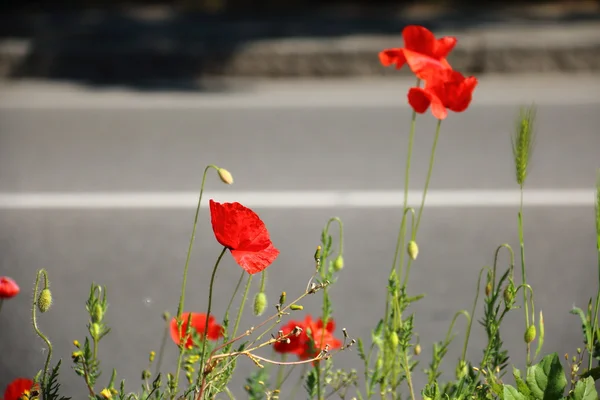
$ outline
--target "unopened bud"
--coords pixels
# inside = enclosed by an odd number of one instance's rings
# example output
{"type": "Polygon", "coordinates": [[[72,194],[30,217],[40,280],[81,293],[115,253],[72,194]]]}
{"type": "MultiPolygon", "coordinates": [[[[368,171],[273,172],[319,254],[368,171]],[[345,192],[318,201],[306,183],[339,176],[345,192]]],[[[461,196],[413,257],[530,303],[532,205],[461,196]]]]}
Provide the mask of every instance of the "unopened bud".
{"type": "Polygon", "coordinates": [[[524,335],[524,342],[528,344],[534,341],[536,337],[536,333],[537,334],[535,325],[531,324],[527,329],[524,335]]]}
{"type": "Polygon", "coordinates": [[[321,252],[321,245],[317,246],[314,256],[314,260],[318,262],[319,260],[320,262],[321,252]]]}
{"type": "Polygon", "coordinates": [[[142,380],[146,380],[150,378],[151,376],[151,372],[148,370],[143,370],[142,373],[142,377],[141,375],[142,380]]]}
{"type": "Polygon", "coordinates": [[[267,298],[265,293],[263,292],[258,292],[255,296],[254,301],[254,305],[253,309],[254,313],[255,316],[259,316],[263,314],[267,306],[267,298]]]}
{"type": "Polygon", "coordinates": [[[163,312],[162,317],[165,322],[167,322],[171,320],[171,316],[169,312],[168,311],[164,311],[166,312],[163,312]]]}
{"type": "Polygon", "coordinates": [[[227,170],[223,168],[219,168],[218,170],[218,174],[222,182],[229,185],[233,184],[233,178],[230,172],[227,170]]]}
{"type": "Polygon", "coordinates": [[[284,291],[282,291],[279,299],[279,304],[282,305],[285,303],[286,299],[286,292],[284,291]]]}
{"type": "Polygon", "coordinates": [[[506,287],[503,293],[504,303],[505,301],[505,307],[509,309],[513,307],[514,303],[515,293],[516,291],[514,285],[512,281],[510,281],[508,285],[506,287]]]}
{"type": "Polygon", "coordinates": [[[413,240],[411,240],[410,242],[409,240],[407,247],[407,251],[410,257],[413,261],[417,258],[419,251],[417,243],[413,240]]]}
{"type": "Polygon", "coordinates": [[[161,373],[158,373],[158,374],[154,381],[153,382],[152,387],[154,390],[158,390],[161,386],[162,384],[161,377],[162,379],[161,373]]]}
{"type": "Polygon", "coordinates": [[[156,353],[153,351],[152,350],[149,354],[149,362],[153,363],[152,362],[154,361],[156,353]]]}
{"type": "Polygon", "coordinates": [[[47,312],[50,308],[52,304],[52,295],[50,289],[46,288],[41,291],[41,292],[38,298],[37,303],[38,308],[41,313],[43,313],[47,312]]]}
{"type": "Polygon", "coordinates": [[[468,372],[468,368],[467,364],[465,360],[460,360],[456,368],[456,375],[457,379],[461,379],[465,377],[466,376],[468,372]]]}
{"type": "Polygon", "coordinates": [[[338,255],[334,261],[333,265],[333,269],[336,271],[340,271],[344,266],[344,261],[342,255],[338,255]]]}
{"type": "Polygon", "coordinates": [[[486,296],[490,296],[492,291],[492,284],[493,283],[489,282],[486,284],[485,291],[486,296]]]}
{"type": "Polygon", "coordinates": [[[96,303],[93,308],[91,318],[92,316],[92,322],[97,323],[102,321],[104,314],[104,312],[101,305],[97,303],[96,303]]]}
{"type": "Polygon", "coordinates": [[[301,305],[292,304],[291,306],[290,304],[290,309],[293,310],[297,310],[295,311],[302,310],[303,310],[303,306],[301,305]]]}
{"type": "Polygon", "coordinates": [[[389,343],[392,349],[395,350],[396,350],[399,344],[399,339],[397,333],[394,331],[393,330],[390,334],[389,339],[389,343]]]}
{"type": "Polygon", "coordinates": [[[100,325],[96,323],[92,323],[90,327],[90,333],[92,337],[93,338],[97,340],[99,338],[101,329],[100,325]]]}
{"type": "Polygon", "coordinates": [[[100,396],[104,399],[112,399],[112,394],[110,390],[108,388],[104,388],[100,393],[100,396]]]}
{"type": "Polygon", "coordinates": [[[80,347],[80,342],[79,344],[78,340],[74,340],[73,343],[74,346],[78,348],[80,347]]]}
{"type": "Polygon", "coordinates": [[[420,344],[417,343],[414,348],[414,355],[417,356],[421,353],[422,349],[420,345],[420,344]]]}
{"type": "Polygon", "coordinates": [[[80,361],[83,356],[83,352],[81,351],[74,351],[71,356],[73,361],[74,362],[76,363],[80,361]]]}

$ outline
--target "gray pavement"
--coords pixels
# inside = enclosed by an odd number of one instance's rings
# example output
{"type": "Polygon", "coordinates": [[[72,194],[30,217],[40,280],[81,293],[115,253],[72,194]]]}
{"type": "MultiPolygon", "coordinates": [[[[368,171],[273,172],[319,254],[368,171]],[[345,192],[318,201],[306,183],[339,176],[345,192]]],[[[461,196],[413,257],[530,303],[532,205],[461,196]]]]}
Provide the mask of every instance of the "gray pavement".
{"type": "MultiPolygon", "coordinates": [[[[375,191],[401,189],[410,110],[404,104],[408,79],[364,81],[234,83],[219,93],[137,93],[120,89],[95,91],[72,86],[40,83],[4,84],[0,96],[0,194],[22,193],[147,192],[193,191],[199,185],[202,168],[213,162],[232,171],[236,183],[229,189],[213,178],[206,190],[230,193],[304,191],[375,191]]],[[[91,280],[108,285],[110,306],[108,320],[113,329],[99,351],[106,369],[116,367],[131,389],[136,388],[149,351],[158,349],[163,325],[160,315],[165,309],[175,313],[184,259],[194,211],[193,207],[112,209],[107,206],[94,209],[0,209],[0,274],[12,275],[22,286],[23,294],[4,305],[0,318],[0,388],[15,376],[34,374],[45,358],[42,342],[36,339],[30,326],[31,285],[36,268],[48,268],[55,300],[52,311],[40,317],[41,328],[54,340],[56,354],[69,365],[72,339],[82,339],[85,332],[85,299],[91,280]]],[[[536,101],[539,105],[539,134],[528,188],[535,189],[592,189],[595,171],[600,165],[599,105],[597,76],[540,76],[506,77],[482,76],[471,108],[465,114],[451,115],[444,124],[431,190],[514,190],[509,136],[518,102],[536,101]]],[[[298,293],[312,272],[311,257],[326,219],[337,214],[345,223],[345,267],[332,291],[335,319],[354,336],[367,338],[384,306],[384,290],[400,217],[399,209],[382,208],[374,204],[358,208],[327,205],[320,207],[257,208],[282,254],[269,270],[268,295],[273,302],[281,290],[298,293]]],[[[471,307],[477,271],[492,262],[495,246],[507,242],[517,248],[516,207],[482,207],[482,202],[472,207],[437,207],[426,210],[419,236],[420,254],[412,272],[411,293],[428,293],[426,298],[414,306],[417,328],[424,350],[419,358],[424,368],[430,357],[430,343],[443,338],[454,311],[471,307]]],[[[530,282],[536,291],[536,307],[543,310],[546,324],[546,351],[572,352],[581,345],[579,321],[567,313],[573,305],[584,306],[596,290],[596,262],[592,199],[588,205],[525,206],[525,229],[530,282]]],[[[186,309],[203,311],[206,305],[207,273],[220,248],[212,237],[207,210],[202,211],[191,273],[186,309]]],[[[421,189],[434,125],[430,115],[419,119],[411,188],[421,189]]],[[[239,268],[228,257],[217,275],[215,312],[219,316],[239,275],[239,268]]],[[[506,321],[503,335],[510,350],[522,349],[522,314],[516,313],[506,321]]],[[[85,396],[83,383],[67,368],[63,372],[64,391],[78,400],[85,396]]],[[[469,355],[477,360],[484,336],[476,323],[469,355]]],[[[457,341],[448,356],[450,373],[459,354],[464,326],[459,323],[457,341]]],[[[339,356],[337,366],[360,368],[355,351],[339,356]]],[[[237,395],[251,363],[243,362],[232,388],[237,395]]],[[[319,298],[309,298],[304,309],[315,314],[319,309],[319,298]]],[[[174,366],[175,346],[169,343],[166,367],[174,366]]],[[[258,320],[248,313],[243,326],[255,325],[258,320]]],[[[417,374],[416,385],[423,385],[423,375],[417,374]]],[[[522,367],[522,356],[513,360],[522,367]]]]}

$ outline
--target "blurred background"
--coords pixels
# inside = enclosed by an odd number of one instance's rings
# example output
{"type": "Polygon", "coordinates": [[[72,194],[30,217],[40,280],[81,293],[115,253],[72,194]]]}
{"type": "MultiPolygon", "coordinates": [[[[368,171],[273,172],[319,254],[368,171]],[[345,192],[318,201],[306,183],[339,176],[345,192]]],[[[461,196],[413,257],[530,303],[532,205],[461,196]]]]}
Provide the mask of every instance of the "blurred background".
{"type": "MultiPolygon", "coordinates": [[[[585,307],[598,288],[592,197],[596,170],[600,165],[600,1],[446,1],[186,0],[174,2],[128,1],[4,1],[0,3],[0,275],[12,276],[21,286],[21,295],[4,303],[0,318],[0,391],[16,377],[33,376],[43,365],[47,349],[33,333],[30,317],[33,282],[37,268],[47,268],[56,302],[50,312],[39,317],[40,328],[54,341],[54,361],[63,358],[63,394],[79,400],[86,397],[85,384],[71,369],[72,341],[86,335],[85,301],[92,281],[108,286],[108,323],[114,330],[99,346],[104,372],[98,386],[106,385],[113,367],[131,390],[137,390],[150,350],[158,351],[164,331],[163,311],[175,314],[198,188],[205,165],[213,163],[230,170],[236,182],[228,188],[210,173],[204,200],[238,201],[258,211],[282,254],[268,270],[267,293],[272,305],[283,289],[292,296],[303,291],[312,271],[312,256],[328,217],[339,216],[344,222],[345,266],[332,290],[338,338],[344,326],[352,336],[367,339],[384,310],[385,289],[399,225],[410,112],[405,95],[414,80],[407,71],[382,68],[376,55],[381,49],[403,45],[400,33],[406,24],[422,24],[438,35],[455,35],[459,41],[449,60],[456,69],[479,78],[471,108],[444,121],[426,210],[418,237],[420,254],[411,274],[410,293],[428,295],[413,307],[421,347],[419,371],[429,363],[432,342],[443,339],[455,311],[471,308],[479,268],[492,263],[494,251],[503,242],[518,248],[517,211],[519,198],[509,140],[520,105],[537,104],[537,143],[525,193],[525,232],[529,282],[535,289],[536,310],[543,309],[546,326],[545,352],[573,353],[582,345],[579,319],[568,312],[574,305],[585,307]]],[[[208,211],[202,208],[187,293],[186,311],[205,312],[209,272],[220,249],[212,235],[208,211]]],[[[411,178],[411,206],[419,205],[436,123],[428,112],[419,118],[411,178]]],[[[215,315],[220,319],[241,271],[227,256],[216,277],[215,315]]],[[[517,367],[524,367],[522,313],[516,312],[507,319],[502,335],[517,367]]],[[[456,324],[457,338],[447,357],[445,378],[452,378],[466,328],[456,324]]],[[[245,378],[255,367],[244,359],[230,389],[240,399],[245,378]]],[[[486,336],[475,323],[468,358],[478,361],[486,336]]],[[[335,357],[338,368],[361,368],[355,350],[335,357]]],[[[162,372],[174,371],[176,346],[168,340],[162,372]]],[[[320,298],[308,298],[298,319],[320,312],[320,298]]],[[[248,308],[242,327],[259,323],[248,308]]],[[[426,376],[417,371],[415,384],[422,388],[426,376]]],[[[250,296],[259,289],[256,278],[250,296]]]]}

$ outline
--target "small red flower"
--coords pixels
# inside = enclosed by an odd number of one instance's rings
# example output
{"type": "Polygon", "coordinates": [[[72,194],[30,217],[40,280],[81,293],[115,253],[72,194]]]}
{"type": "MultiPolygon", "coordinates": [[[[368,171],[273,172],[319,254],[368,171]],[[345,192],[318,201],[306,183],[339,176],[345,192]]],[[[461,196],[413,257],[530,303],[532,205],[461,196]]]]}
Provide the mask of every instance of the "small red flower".
{"type": "Polygon", "coordinates": [[[6,299],[11,298],[15,296],[20,292],[20,288],[14,280],[8,277],[4,276],[0,276],[0,299],[6,299]]]}
{"type": "Polygon", "coordinates": [[[296,354],[300,360],[306,360],[316,357],[328,345],[329,350],[339,349],[342,345],[341,341],[334,337],[335,323],[333,319],[330,319],[327,325],[323,326],[322,320],[314,321],[310,315],[307,315],[304,321],[291,321],[282,328],[283,334],[287,335],[297,326],[302,328],[302,332],[298,337],[290,336],[290,343],[282,342],[278,342],[274,343],[274,350],[280,353],[287,353],[296,354]]]}
{"type": "Polygon", "coordinates": [[[6,388],[4,394],[4,400],[21,400],[23,395],[29,395],[33,387],[34,382],[32,380],[25,378],[17,378],[10,383],[6,388]]]}
{"type": "Polygon", "coordinates": [[[299,357],[303,359],[309,359],[315,357],[328,346],[329,351],[341,348],[342,342],[333,336],[333,332],[335,331],[335,323],[333,319],[329,319],[328,323],[324,327],[322,319],[314,322],[309,314],[305,319],[304,323],[305,329],[304,334],[307,334],[307,339],[303,352],[299,357]],[[308,338],[308,330],[310,330],[310,337],[312,340],[308,338]]]}
{"type": "MultiPolygon", "coordinates": [[[[178,345],[180,345],[184,339],[187,328],[187,322],[190,314],[189,312],[183,313],[181,317],[183,322],[181,329],[181,336],[178,329],[176,317],[173,317],[170,324],[170,332],[172,340],[178,345]]],[[[203,338],[206,322],[206,313],[191,313],[191,322],[192,332],[196,332],[203,338]]],[[[208,319],[208,331],[207,336],[209,340],[217,340],[223,336],[223,327],[216,323],[214,316],[210,315],[208,319]]],[[[193,348],[193,340],[191,336],[186,340],[186,348],[193,348]]]]}
{"type": "Polygon", "coordinates": [[[288,344],[287,341],[279,341],[274,343],[273,346],[275,351],[283,354],[288,353],[295,354],[299,356],[303,354],[305,345],[307,338],[304,329],[305,331],[304,323],[300,321],[290,320],[285,326],[281,328],[283,335],[287,335],[291,333],[296,327],[300,327],[303,331],[299,336],[292,335],[288,336],[289,342],[288,344]]]}
{"type": "Polygon", "coordinates": [[[461,73],[451,70],[443,70],[433,75],[427,80],[424,88],[412,87],[408,93],[408,102],[416,113],[424,113],[431,104],[432,115],[441,120],[446,118],[448,109],[455,112],[461,112],[467,109],[471,101],[473,92],[478,82],[476,78],[472,76],[465,78],[461,73]]]}
{"type": "Polygon", "coordinates": [[[229,248],[234,259],[240,266],[250,274],[255,274],[267,268],[279,255],[279,250],[274,247],[270,239],[269,233],[264,223],[255,212],[239,203],[219,203],[210,199],[211,222],[216,239],[221,245],[229,248]]]}
{"type": "Polygon", "coordinates": [[[437,40],[433,33],[424,27],[415,25],[409,25],[404,28],[402,33],[404,40],[405,48],[393,48],[384,50],[379,53],[380,62],[385,66],[395,64],[397,69],[400,69],[406,62],[412,71],[421,79],[427,79],[431,71],[451,68],[446,59],[447,56],[457,43],[456,37],[443,37],[437,40]]]}

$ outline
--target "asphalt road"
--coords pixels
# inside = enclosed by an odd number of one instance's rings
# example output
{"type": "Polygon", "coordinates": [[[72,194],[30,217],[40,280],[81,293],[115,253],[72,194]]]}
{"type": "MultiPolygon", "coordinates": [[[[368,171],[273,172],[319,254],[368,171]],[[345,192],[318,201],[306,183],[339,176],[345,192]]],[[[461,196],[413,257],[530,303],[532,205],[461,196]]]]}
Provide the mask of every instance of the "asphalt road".
{"type": "MultiPolygon", "coordinates": [[[[385,287],[401,213],[392,200],[378,204],[378,196],[402,189],[410,110],[405,105],[405,92],[411,80],[387,80],[219,84],[205,93],[166,91],[127,92],[118,88],[99,89],[41,83],[0,84],[0,275],[10,275],[21,284],[22,294],[4,305],[0,318],[0,388],[16,376],[31,376],[42,366],[45,355],[43,343],[35,337],[30,321],[30,303],[35,270],[43,267],[49,271],[55,303],[50,313],[40,316],[41,329],[53,340],[56,355],[69,367],[73,339],[83,340],[85,332],[85,302],[91,281],[107,285],[109,297],[108,323],[114,328],[100,348],[107,383],[112,366],[135,390],[150,350],[158,350],[163,328],[162,311],[175,313],[194,210],[193,192],[198,188],[204,166],[212,162],[230,170],[236,179],[233,187],[225,187],[212,175],[208,182],[206,199],[248,199],[267,225],[281,254],[268,271],[268,296],[273,303],[281,290],[300,294],[312,271],[311,259],[327,218],[338,215],[345,222],[345,267],[332,291],[339,337],[344,326],[352,336],[366,338],[383,311],[385,287]],[[349,192],[362,194],[360,202],[343,202],[349,192]],[[114,199],[119,192],[130,200],[126,205],[114,199]],[[158,201],[156,193],[175,195],[158,201]],[[54,206],[43,206],[54,195],[54,206]]],[[[536,309],[543,309],[546,326],[546,352],[573,353],[581,344],[579,320],[568,313],[573,305],[584,306],[596,290],[597,277],[592,197],[595,169],[600,167],[600,77],[539,75],[518,77],[482,77],[471,108],[461,115],[451,115],[443,124],[431,189],[437,206],[426,209],[419,235],[420,254],[411,274],[410,294],[427,293],[427,297],[413,307],[422,346],[421,368],[429,362],[431,342],[442,339],[455,311],[471,307],[478,270],[493,261],[494,249],[503,242],[518,247],[516,193],[509,138],[518,104],[538,103],[538,137],[525,198],[525,231],[529,281],[535,289],[536,309]],[[508,200],[491,205],[497,195],[508,200]],[[552,201],[558,190],[563,190],[561,199],[552,201]],[[528,193],[539,200],[528,205],[528,193]],[[444,202],[453,195],[459,200],[444,202]]],[[[209,271],[220,249],[212,235],[207,209],[202,210],[188,288],[187,310],[205,311],[209,271]]],[[[429,114],[418,121],[411,189],[422,189],[435,122],[429,114]]],[[[217,274],[215,313],[221,315],[241,271],[228,256],[217,274]]],[[[503,334],[509,350],[522,350],[523,316],[517,312],[507,319],[503,334]]],[[[83,382],[65,367],[62,380],[65,393],[78,400],[86,397],[83,382]]],[[[465,329],[461,322],[456,326],[457,339],[447,358],[450,373],[459,354],[465,329]]],[[[476,323],[468,355],[477,360],[485,337],[476,323]]],[[[339,355],[336,366],[361,368],[355,351],[339,355]]],[[[254,367],[245,360],[231,389],[239,395],[243,377],[254,367]]],[[[176,346],[169,343],[164,371],[173,369],[176,346]]],[[[304,310],[318,314],[321,298],[309,298],[304,310]]],[[[248,311],[242,326],[248,327],[260,321],[248,311]]],[[[525,359],[519,351],[513,360],[521,367],[525,359]]],[[[416,385],[423,386],[423,374],[417,373],[416,385]]]]}

